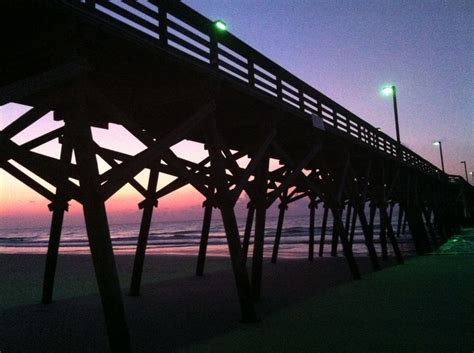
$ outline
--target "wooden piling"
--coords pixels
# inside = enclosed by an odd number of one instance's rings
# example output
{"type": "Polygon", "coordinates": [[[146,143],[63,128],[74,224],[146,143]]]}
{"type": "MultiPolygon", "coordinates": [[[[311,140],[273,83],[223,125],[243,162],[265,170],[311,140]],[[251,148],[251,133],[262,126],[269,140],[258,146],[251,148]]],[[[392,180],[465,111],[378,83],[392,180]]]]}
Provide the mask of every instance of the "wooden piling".
{"type": "Polygon", "coordinates": [[[316,206],[315,197],[311,197],[309,207],[310,211],[309,230],[309,247],[308,252],[309,250],[308,258],[309,262],[314,260],[314,251],[315,229],[315,212],[316,206]]]}
{"type": "Polygon", "coordinates": [[[201,235],[199,250],[197,262],[196,273],[197,276],[203,276],[205,262],[208,242],[209,236],[210,227],[212,215],[212,205],[207,199],[203,205],[205,210],[203,220],[201,235]]]}
{"type": "Polygon", "coordinates": [[[319,257],[322,257],[323,255],[324,250],[324,246],[326,231],[328,216],[329,209],[328,208],[326,204],[324,204],[324,209],[322,223],[321,229],[321,233],[319,245],[319,254],[318,252],[319,257]]]}
{"type": "Polygon", "coordinates": [[[288,206],[282,202],[282,203],[279,204],[279,213],[276,232],[272,254],[271,262],[275,264],[277,261],[278,254],[283,225],[285,212],[287,210],[288,206]]]}
{"type": "Polygon", "coordinates": [[[146,201],[143,207],[142,220],[141,222],[136,251],[134,262],[131,282],[129,294],[131,296],[138,296],[140,292],[140,287],[143,270],[145,254],[147,245],[154,207],[157,207],[158,201],[153,198],[153,196],[156,190],[159,172],[153,168],[150,172],[148,184],[147,195],[149,197],[146,201]]]}

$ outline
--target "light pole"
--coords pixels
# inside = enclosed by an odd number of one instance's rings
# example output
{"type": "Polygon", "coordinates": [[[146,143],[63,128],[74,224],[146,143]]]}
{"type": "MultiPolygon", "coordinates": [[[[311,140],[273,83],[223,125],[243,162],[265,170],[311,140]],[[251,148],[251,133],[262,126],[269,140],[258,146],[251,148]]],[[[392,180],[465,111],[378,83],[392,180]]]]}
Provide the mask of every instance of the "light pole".
{"type": "Polygon", "coordinates": [[[444,162],[442,148],[442,142],[440,141],[436,141],[432,143],[434,144],[432,145],[439,146],[440,155],[441,161],[442,171],[445,172],[444,166],[444,162]]]}
{"type": "Polygon", "coordinates": [[[465,173],[466,179],[466,180],[469,184],[468,175],[466,161],[461,161],[460,163],[464,164],[465,173]]]}
{"type": "Polygon", "coordinates": [[[473,182],[474,184],[474,171],[473,173],[472,171],[468,173],[472,176],[473,182]]]}
{"type": "Polygon", "coordinates": [[[400,144],[400,134],[399,130],[398,113],[397,105],[396,92],[396,87],[393,85],[389,86],[385,86],[382,90],[383,93],[387,96],[388,96],[392,95],[393,99],[394,113],[395,118],[396,134],[397,142],[399,146],[400,144]]]}

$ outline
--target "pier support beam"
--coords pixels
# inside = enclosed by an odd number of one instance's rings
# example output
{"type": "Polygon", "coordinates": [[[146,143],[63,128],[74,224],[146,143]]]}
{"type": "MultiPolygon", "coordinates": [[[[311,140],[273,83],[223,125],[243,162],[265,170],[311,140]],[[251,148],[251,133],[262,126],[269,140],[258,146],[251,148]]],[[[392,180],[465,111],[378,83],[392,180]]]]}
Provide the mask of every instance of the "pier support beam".
{"type": "Polygon", "coordinates": [[[435,248],[438,248],[438,243],[433,225],[431,221],[431,210],[429,210],[425,207],[422,207],[422,211],[425,221],[426,227],[428,231],[430,237],[435,248]]]}
{"type": "Polygon", "coordinates": [[[248,252],[249,248],[251,234],[253,226],[253,222],[255,211],[255,207],[250,201],[247,205],[248,210],[247,215],[246,222],[246,226],[244,232],[243,245],[243,249],[244,261],[246,262],[248,256],[248,252]]]}
{"type": "Polygon", "coordinates": [[[284,218],[285,212],[288,208],[287,204],[282,202],[283,203],[280,203],[278,207],[279,209],[279,213],[275,238],[273,250],[272,255],[271,262],[275,264],[277,261],[278,254],[281,237],[284,218]]]}
{"type": "MultiPolygon", "coordinates": [[[[390,221],[389,222],[390,218],[387,212],[387,208],[386,205],[381,205],[380,209],[381,223],[383,223],[386,230],[389,238],[396,258],[398,263],[403,265],[403,258],[400,250],[398,244],[397,240],[394,233],[392,225],[390,221]]],[[[386,249],[386,244],[385,247],[386,249]]],[[[388,258],[388,253],[387,256],[388,258]]]]}
{"type": "Polygon", "coordinates": [[[253,304],[251,288],[241,244],[238,227],[233,207],[234,203],[230,196],[228,188],[224,160],[218,140],[217,129],[214,116],[210,116],[203,127],[206,134],[207,145],[211,162],[211,178],[216,188],[216,205],[220,210],[227,240],[231,261],[239,299],[242,317],[242,321],[247,322],[253,322],[257,321],[255,309],[253,304]]]}
{"type": "Polygon", "coordinates": [[[323,256],[325,239],[327,225],[328,215],[329,210],[326,204],[324,204],[323,219],[322,218],[321,233],[319,245],[319,249],[318,256],[321,257],[323,256]]]}
{"type": "Polygon", "coordinates": [[[317,206],[316,200],[316,196],[315,195],[311,195],[310,200],[309,206],[308,206],[310,210],[309,233],[309,247],[308,251],[309,251],[308,258],[309,262],[314,260],[314,251],[315,229],[315,210],[317,206]]]}
{"type": "Polygon", "coordinates": [[[385,206],[379,204],[379,220],[380,224],[379,235],[380,246],[381,244],[382,260],[387,262],[388,258],[388,252],[387,245],[386,232],[388,225],[388,219],[382,215],[385,206]]]}
{"type": "Polygon", "coordinates": [[[45,268],[43,285],[42,300],[43,305],[51,303],[53,294],[54,283],[60,240],[64,216],[64,213],[67,209],[67,204],[52,203],[48,206],[52,211],[52,218],[49,237],[45,268]]]}
{"type": "Polygon", "coordinates": [[[354,239],[356,223],[357,221],[357,214],[355,210],[354,209],[352,216],[352,218],[350,228],[349,243],[350,241],[351,247],[352,247],[354,239]]]}
{"type": "MultiPolygon", "coordinates": [[[[103,307],[108,335],[110,348],[113,353],[124,352],[131,352],[130,342],[123,304],[121,291],[115,263],[104,201],[100,191],[98,166],[94,151],[94,144],[89,123],[85,116],[81,115],[85,110],[80,107],[75,107],[80,109],[80,114],[75,114],[65,120],[65,126],[68,133],[66,135],[70,140],[74,150],[79,172],[79,179],[83,203],[83,210],[93,263],[103,307]]],[[[86,102],[79,102],[80,105],[86,102]]]]}
{"type": "MultiPolygon", "coordinates": [[[[43,304],[47,304],[51,303],[53,294],[54,282],[59,248],[64,216],[64,212],[68,210],[68,205],[64,198],[60,188],[56,189],[56,201],[52,202],[48,207],[52,212],[52,217],[45,268],[43,285],[42,302],[43,304]]],[[[72,155],[72,148],[70,144],[63,139],[62,143],[60,159],[62,163],[66,165],[70,163],[72,155]]]]}
{"type": "Polygon", "coordinates": [[[373,237],[373,228],[371,228],[367,220],[363,205],[362,203],[355,203],[355,211],[357,212],[364,236],[364,240],[369,253],[369,257],[371,261],[373,269],[377,271],[381,269],[378,259],[374,244],[373,237]]]}
{"type": "Polygon", "coordinates": [[[204,215],[200,243],[198,257],[197,261],[196,274],[198,276],[203,276],[207,249],[211,221],[212,215],[212,204],[207,199],[203,204],[205,210],[204,215]]]}
{"type": "MultiPolygon", "coordinates": [[[[331,250],[331,256],[333,257],[337,257],[337,250],[339,239],[338,229],[339,229],[336,225],[336,217],[334,217],[334,212],[333,215],[333,225],[332,229],[333,229],[332,233],[331,250]]],[[[343,209],[341,208],[337,208],[337,210],[339,217],[342,217],[342,213],[343,209]]]]}
{"type": "MultiPolygon", "coordinates": [[[[325,188],[328,205],[331,210],[333,217],[333,235],[336,235],[341,241],[343,252],[351,272],[354,279],[360,279],[361,277],[359,269],[353,253],[352,248],[348,240],[348,233],[344,226],[344,223],[342,219],[343,201],[343,194],[349,194],[349,191],[351,182],[348,182],[351,163],[351,157],[348,151],[345,155],[345,161],[342,170],[338,172],[336,184],[338,184],[335,189],[331,184],[329,178],[325,181],[325,188]]],[[[335,242],[333,237],[332,257],[338,254],[335,252],[337,249],[337,237],[335,242]]]]}
{"type": "Polygon", "coordinates": [[[266,208],[267,178],[269,163],[269,159],[266,155],[262,160],[259,167],[256,172],[255,178],[256,188],[255,203],[256,207],[255,232],[253,252],[252,263],[252,277],[251,281],[253,298],[255,300],[259,300],[261,295],[261,284],[263,260],[264,243],[266,214],[266,208]]]}
{"type": "Polygon", "coordinates": [[[397,226],[396,237],[399,239],[402,228],[403,219],[404,215],[404,211],[400,203],[399,202],[398,213],[397,226]]]}
{"type": "Polygon", "coordinates": [[[377,207],[376,209],[376,205],[374,201],[371,201],[369,204],[369,226],[373,234],[375,233],[374,230],[374,223],[377,207]]]}
{"type": "Polygon", "coordinates": [[[361,279],[361,276],[351,248],[347,238],[347,234],[342,220],[340,212],[338,208],[334,206],[330,206],[334,220],[334,225],[336,228],[336,232],[339,236],[343,247],[343,251],[347,261],[349,265],[350,270],[354,279],[361,279]]]}
{"type": "Polygon", "coordinates": [[[418,255],[422,255],[428,253],[431,249],[428,240],[425,227],[422,219],[421,210],[414,205],[408,205],[406,211],[406,217],[410,230],[414,243],[416,251],[418,255]]]}
{"type": "Polygon", "coordinates": [[[352,168],[350,169],[351,173],[351,181],[349,184],[349,191],[350,203],[353,207],[353,215],[350,238],[350,245],[352,248],[356,218],[357,215],[363,232],[364,240],[374,272],[375,271],[381,270],[374,244],[373,220],[372,216],[372,227],[369,223],[366,216],[365,209],[369,184],[369,180],[371,173],[372,163],[369,161],[364,178],[363,179],[363,184],[359,179],[352,168]]]}
{"type": "Polygon", "coordinates": [[[143,211],[135,257],[130,288],[129,296],[138,296],[140,291],[140,287],[143,270],[144,261],[152,218],[153,212],[153,208],[158,206],[158,201],[152,197],[155,195],[158,179],[159,174],[157,170],[151,169],[149,177],[146,202],[143,206],[143,211]]]}

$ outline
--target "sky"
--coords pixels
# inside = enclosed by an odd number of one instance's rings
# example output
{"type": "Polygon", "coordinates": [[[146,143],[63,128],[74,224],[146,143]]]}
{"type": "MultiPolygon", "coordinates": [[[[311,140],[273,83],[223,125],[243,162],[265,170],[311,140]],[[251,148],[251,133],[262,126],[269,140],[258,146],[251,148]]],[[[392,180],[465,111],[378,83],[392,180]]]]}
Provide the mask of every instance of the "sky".
{"type": "MultiPolygon", "coordinates": [[[[184,0],[185,3],[212,20],[223,19],[227,24],[230,32],[292,73],[374,126],[395,138],[392,98],[382,96],[379,91],[386,83],[394,84],[397,89],[401,142],[440,168],[439,148],[431,144],[438,139],[442,141],[446,173],[464,176],[464,168],[460,161],[466,160],[469,171],[474,171],[474,3],[470,1],[373,1],[235,0],[184,0]]],[[[22,226],[45,226],[49,221],[47,202],[0,169],[0,228],[22,226]]],[[[184,217],[198,219],[202,216],[202,197],[189,186],[160,201],[158,217],[173,220],[184,217]]],[[[143,199],[127,186],[106,203],[110,222],[138,222],[141,214],[136,205],[143,199]]],[[[130,141],[124,150],[134,154],[144,148],[118,126],[111,126],[110,130],[94,129],[94,137],[116,149],[115,141],[130,141]]],[[[16,142],[21,143],[57,126],[50,113],[22,134],[15,137],[16,142]]],[[[12,103],[0,107],[0,129],[30,108],[12,103]]],[[[201,146],[183,143],[174,148],[178,155],[190,157],[196,160],[206,155],[201,146]]],[[[81,222],[81,209],[78,204],[72,203],[66,222],[81,222]]],[[[59,156],[59,144],[53,141],[50,145],[40,148],[38,152],[54,156],[59,156]]],[[[170,181],[170,176],[161,175],[160,186],[170,181]]],[[[241,199],[238,213],[242,214],[245,208],[245,199],[241,199]]],[[[145,186],[146,172],[138,177],[145,186]]],[[[99,161],[102,169],[106,167],[99,161]]]]}

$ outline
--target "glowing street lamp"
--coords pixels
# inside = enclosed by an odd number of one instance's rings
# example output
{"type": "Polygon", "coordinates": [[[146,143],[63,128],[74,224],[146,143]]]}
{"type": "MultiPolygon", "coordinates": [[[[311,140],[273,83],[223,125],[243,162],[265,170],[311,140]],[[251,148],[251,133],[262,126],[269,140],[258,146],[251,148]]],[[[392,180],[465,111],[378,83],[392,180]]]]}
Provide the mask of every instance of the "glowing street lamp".
{"type": "Polygon", "coordinates": [[[442,142],[440,141],[434,141],[433,144],[435,146],[439,146],[440,155],[442,168],[442,171],[445,172],[444,166],[444,162],[442,148],[442,142]]]}
{"type": "Polygon", "coordinates": [[[464,164],[465,174],[467,183],[468,181],[469,183],[467,168],[466,161],[461,161],[460,163],[464,164]]]}
{"type": "Polygon", "coordinates": [[[387,96],[392,96],[393,98],[394,114],[395,118],[396,132],[396,136],[398,145],[400,145],[400,134],[399,130],[398,113],[396,95],[396,87],[393,85],[389,85],[391,86],[386,86],[382,88],[382,93],[387,96]]]}
{"type": "Polygon", "coordinates": [[[474,183],[474,172],[470,171],[472,172],[469,172],[469,176],[470,174],[473,180],[474,183]]]}
{"type": "Polygon", "coordinates": [[[394,92],[395,91],[395,87],[393,86],[387,86],[382,88],[382,93],[387,96],[391,96],[394,92]]]}
{"type": "Polygon", "coordinates": [[[227,31],[227,27],[226,23],[222,20],[217,20],[213,22],[214,27],[220,31],[223,32],[223,31],[227,31]]]}

